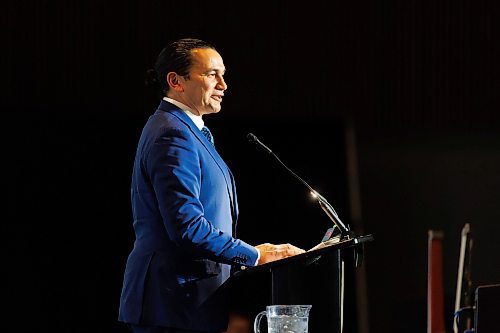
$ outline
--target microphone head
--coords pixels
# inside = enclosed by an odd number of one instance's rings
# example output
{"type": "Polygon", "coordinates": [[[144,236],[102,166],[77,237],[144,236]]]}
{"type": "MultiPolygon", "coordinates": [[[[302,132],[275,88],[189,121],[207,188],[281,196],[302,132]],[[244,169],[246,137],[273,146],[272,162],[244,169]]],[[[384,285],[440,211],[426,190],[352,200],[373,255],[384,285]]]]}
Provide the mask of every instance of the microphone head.
{"type": "Polygon", "coordinates": [[[258,143],[259,141],[257,137],[252,133],[248,133],[247,135],[247,139],[251,142],[254,143],[258,143]]]}
{"type": "Polygon", "coordinates": [[[257,144],[255,145],[259,146],[269,153],[272,153],[271,149],[270,149],[259,140],[254,134],[250,133],[247,134],[247,139],[252,143],[257,144]]]}

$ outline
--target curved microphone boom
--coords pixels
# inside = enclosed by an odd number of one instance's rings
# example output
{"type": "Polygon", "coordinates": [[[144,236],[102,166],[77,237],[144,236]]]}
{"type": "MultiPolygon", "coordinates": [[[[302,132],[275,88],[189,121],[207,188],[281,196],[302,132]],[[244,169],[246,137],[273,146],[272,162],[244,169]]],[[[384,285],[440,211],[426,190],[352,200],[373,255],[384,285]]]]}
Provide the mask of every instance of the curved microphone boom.
{"type": "Polygon", "coordinates": [[[333,222],[335,226],[339,229],[342,239],[351,238],[352,232],[340,219],[337,214],[335,210],[327,200],[315,190],[311,186],[295,173],[281,161],[277,155],[273,153],[271,149],[264,144],[252,133],[248,133],[247,138],[250,142],[254,143],[263,149],[270,154],[286,169],[297,179],[305,186],[310,190],[312,195],[316,198],[319,204],[322,209],[333,222]]]}

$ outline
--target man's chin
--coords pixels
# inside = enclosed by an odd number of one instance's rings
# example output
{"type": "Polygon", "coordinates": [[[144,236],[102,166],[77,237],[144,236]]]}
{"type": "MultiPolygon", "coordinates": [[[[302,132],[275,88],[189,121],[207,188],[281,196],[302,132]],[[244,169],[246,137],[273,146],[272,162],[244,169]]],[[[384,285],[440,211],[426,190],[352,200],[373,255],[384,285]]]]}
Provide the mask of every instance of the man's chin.
{"type": "Polygon", "coordinates": [[[208,110],[207,110],[206,114],[213,114],[217,113],[221,111],[221,110],[220,106],[219,108],[212,108],[208,110]]]}

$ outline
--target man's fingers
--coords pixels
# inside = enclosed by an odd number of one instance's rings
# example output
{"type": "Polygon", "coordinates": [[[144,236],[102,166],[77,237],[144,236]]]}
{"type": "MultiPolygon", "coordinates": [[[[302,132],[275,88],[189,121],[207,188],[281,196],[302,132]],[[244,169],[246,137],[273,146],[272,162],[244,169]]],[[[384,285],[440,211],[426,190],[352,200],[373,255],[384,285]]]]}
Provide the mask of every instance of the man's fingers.
{"type": "Polygon", "coordinates": [[[256,246],[261,254],[261,256],[259,260],[259,264],[263,264],[268,262],[290,257],[295,255],[300,254],[306,251],[293,245],[289,243],[283,244],[279,244],[265,243],[256,246]]]}
{"type": "Polygon", "coordinates": [[[279,254],[289,256],[300,254],[305,252],[306,251],[302,249],[297,247],[290,244],[279,244],[281,245],[276,245],[270,248],[265,249],[264,252],[269,253],[279,254]]]}

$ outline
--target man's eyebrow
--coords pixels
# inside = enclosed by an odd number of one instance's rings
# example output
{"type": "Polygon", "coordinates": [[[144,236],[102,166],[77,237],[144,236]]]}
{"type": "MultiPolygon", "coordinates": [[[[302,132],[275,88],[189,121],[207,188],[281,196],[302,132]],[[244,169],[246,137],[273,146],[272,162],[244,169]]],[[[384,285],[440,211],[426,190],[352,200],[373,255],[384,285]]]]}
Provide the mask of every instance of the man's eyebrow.
{"type": "Polygon", "coordinates": [[[206,74],[211,72],[215,72],[225,74],[227,70],[224,68],[225,69],[209,68],[211,69],[207,69],[204,73],[206,74]]]}

